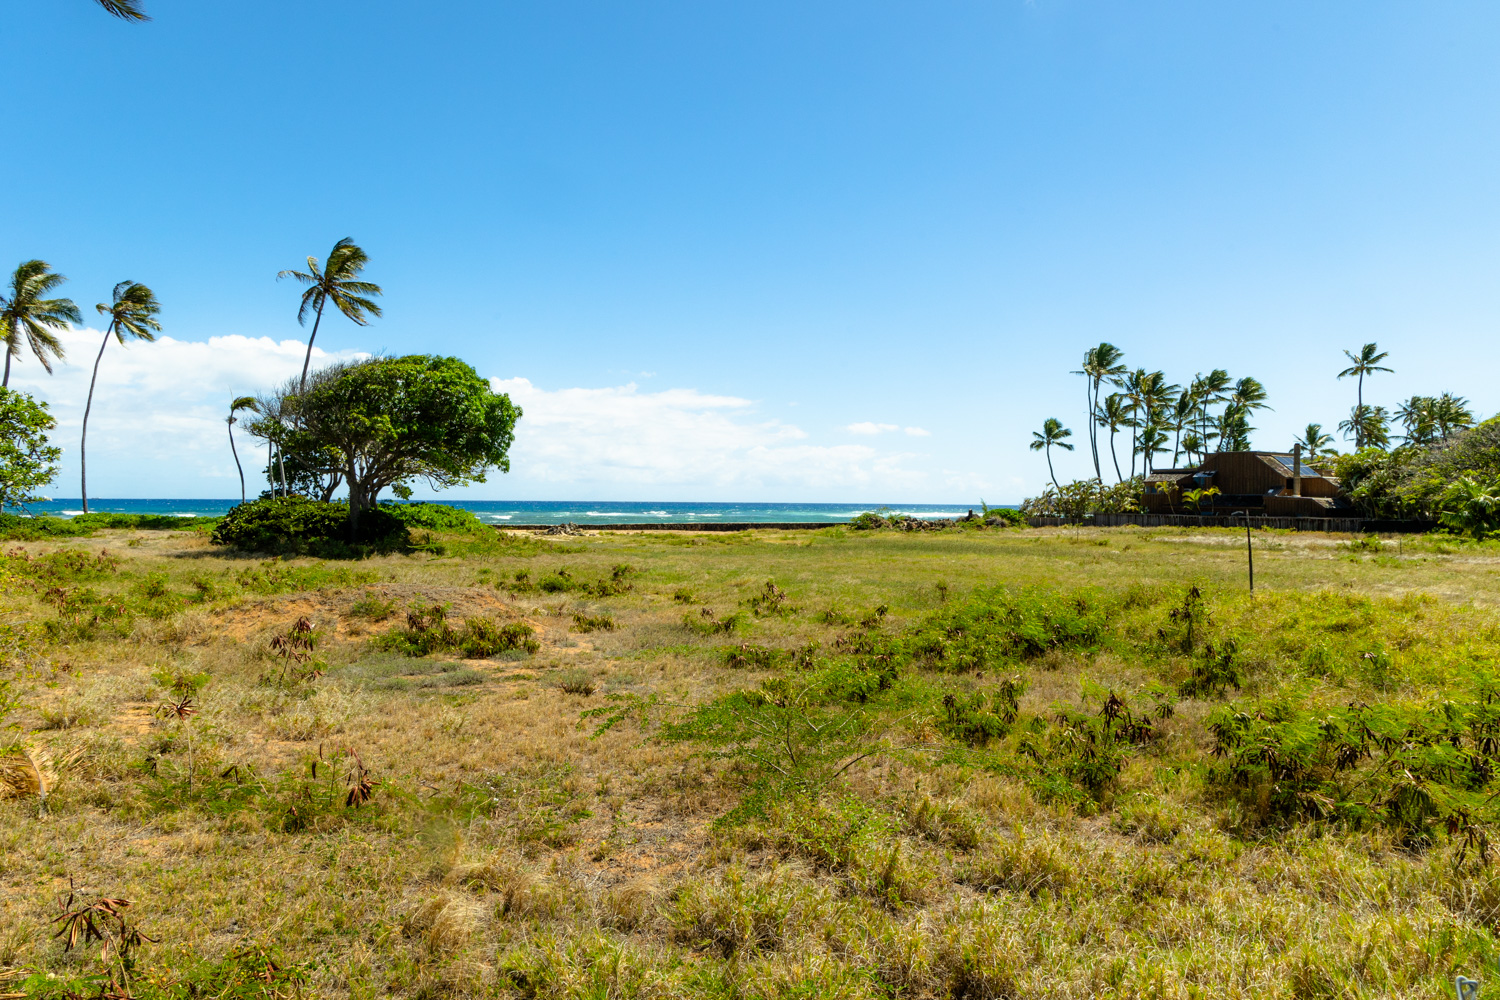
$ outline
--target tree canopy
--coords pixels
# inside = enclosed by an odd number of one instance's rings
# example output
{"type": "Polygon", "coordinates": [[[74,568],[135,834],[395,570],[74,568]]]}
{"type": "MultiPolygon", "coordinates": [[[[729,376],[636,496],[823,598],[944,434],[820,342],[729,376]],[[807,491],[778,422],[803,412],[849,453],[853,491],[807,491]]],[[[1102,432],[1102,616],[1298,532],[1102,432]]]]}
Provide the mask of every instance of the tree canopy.
{"type": "Polygon", "coordinates": [[[49,444],[46,433],[55,427],[55,422],[44,403],[37,402],[30,395],[0,387],[0,510],[45,500],[34,492],[55,478],[61,450],[49,444]]]}
{"type": "Polygon", "coordinates": [[[509,471],[508,453],[521,412],[506,395],[494,393],[472,367],[457,358],[423,355],[379,358],[343,367],[334,378],[315,378],[306,393],[289,400],[296,419],[287,453],[324,453],[337,464],[350,493],[350,518],[356,525],[361,512],[374,507],[381,492],[389,487],[399,496],[409,495],[409,483],[421,478],[437,489],[483,482],[489,468],[509,471]]]}

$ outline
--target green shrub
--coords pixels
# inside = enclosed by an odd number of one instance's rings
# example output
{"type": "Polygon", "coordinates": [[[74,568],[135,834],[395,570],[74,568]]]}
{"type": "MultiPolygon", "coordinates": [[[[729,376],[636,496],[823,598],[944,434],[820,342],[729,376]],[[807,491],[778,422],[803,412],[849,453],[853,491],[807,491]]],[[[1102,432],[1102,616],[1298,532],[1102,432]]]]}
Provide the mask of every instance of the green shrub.
{"type": "Polygon", "coordinates": [[[935,669],[951,672],[982,670],[1011,661],[1033,657],[1058,649],[1086,650],[1103,642],[1110,617],[1098,597],[1083,591],[1068,595],[1036,589],[1013,591],[995,588],[973,592],[966,600],[951,604],[927,618],[897,641],[895,651],[935,669]]]}
{"type": "Polygon", "coordinates": [[[425,502],[401,503],[382,502],[379,506],[380,510],[391,515],[411,530],[476,534],[493,533],[493,529],[485,525],[470,511],[446,504],[425,502]]]}
{"type": "Polygon", "coordinates": [[[415,657],[443,651],[458,651],[470,659],[488,658],[503,652],[520,651],[535,653],[540,649],[540,643],[533,638],[534,631],[529,625],[518,623],[500,626],[485,618],[466,619],[459,628],[449,622],[446,605],[434,605],[408,612],[406,628],[396,628],[375,637],[374,644],[380,649],[415,657]]]}
{"type": "Polygon", "coordinates": [[[214,543],[247,551],[293,554],[307,553],[333,557],[365,554],[369,551],[393,551],[409,545],[407,526],[386,508],[376,508],[362,513],[357,538],[348,538],[348,506],[344,503],[327,503],[294,496],[254,500],[233,508],[214,528],[211,538],[214,543]]]}
{"type": "Polygon", "coordinates": [[[69,519],[47,516],[34,517],[0,512],[0,540],[37,540],[55,537],[71,537],[86,536],[92,533],[92,529],[86,525],[78,525],[69,519]]]}

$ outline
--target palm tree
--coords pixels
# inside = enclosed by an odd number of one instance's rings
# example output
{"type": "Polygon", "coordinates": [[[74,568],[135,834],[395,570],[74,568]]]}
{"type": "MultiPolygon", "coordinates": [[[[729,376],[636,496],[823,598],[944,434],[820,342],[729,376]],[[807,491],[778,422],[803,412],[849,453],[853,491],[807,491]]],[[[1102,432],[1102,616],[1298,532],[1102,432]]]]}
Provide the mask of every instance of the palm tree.
{"type": "Polygon", "coordinates": [[[1438,400],[1433,397],[1414,395],[1397,407],[1396,416],[1407,432],[1402,436],[1407,444],[1429,444],[1438,436],[1437,412],[1438,400]]]}
{"type": "Polygon", "coordinates": [[[1169,437],[1166,426],[1158,423],[1149,423],[1143,428],[1140,438],[1139,448],[1142,455],[1142,475],[1149,474],[1154,468],[1154,455],[1165,451],[1169,437]]]}
{"type": "Polygon", "coordinates": [[[1388,431],[1389,415],[1384,407],[1358,406],[1351,410],[1350,418],[1340,422],[1338,430],[1347,437],[1353,436],[1356,441],[1356,447],[1374,447],[1384,449],[1389,445],[1389,435],[1388,431]]]}
{"type": "Polygon", "coordinates": [[[347,236],[335,244],[324,266],[320,267],[316,258],[307,257],[308,271],[284,270],[278,273],[278,279],[291,277],[309,286],[302,296],[298,316],[299,324],[305,325],[306,316],[311,312],[316,317],[309,339],[301,379],[299,392],[305,389],[312,348],[325,306],[330,299],[342,313],[359,326],[367,325],[369,316],[381,317],[381,309],[368,297],[382,295],[379,285],[357,279],[368,262],[368,255],[347,236]]]}
{"type": "MultiPolygon", "coordinates": [[[[1121,361],[1124,352],[1106,341],[1086,351],[1081,370],[1072,373],[1086,376],[1086,398],[1089,414],[1095,414],[1099,407],[1099,390],[1102,382],[1108,380],[1113,382],[1128,369],[1121,361]]],[[[1097,479],[1102,479],[1097,438],[1096,421],[1090,421],[1089,428],[1090,446],[1097,479]]]]}
{"type": "Polygon", "coordinates": [[[1110,393],[1105,399],[1096,416],[1096,421],[1100,427],[1107,428],[1110,433],[1110,453],[1117,477],[1117,481],[1122,482],[1124,478],[1119,469],[1114,440],[1116,433],[1123,427],[1129,426],[1130,417],[1124,396],[1119,393],[1110,393]]]}
{"type": "Polygon", "coordinates": [[[1309,423],[1306,427],[1302,438],[1294,440],[1294,445],[1301,445],[1305,451],[1309,459],[1316,458],[1325,453],[1334,440],[1332,436],[1324,433],[1320,423],[1309,423]]]}
{"type": "Polygon", "coordinates": [[[254,412],[258,412],[259,408],[257,400],[251,396],[242,396],[233,400],[226,420],[232,452],[238,471],[242,492],[242,503],[246,502],[246,490],[243,469],[237,455],[233,433],[233,427],[237,420],[236,414],[243,410],[254,412]]]}
{"type": "MultiPolygon", "coordinates": [[[[1345,354],[1353,364],[1338,374],[1338,378],[1358,376],[1357,405],[1355,412],[1364,412],[1364,405],[1362,399],[1362,385],[1364,376],[1378,372],[1393,372],[1390,368],[1378,365],[1388,357],[1388,352],[1379,352],[1376,342],[1364,344],[1358,356],[1346,350],[1345,354]]],[[[1364,447],[1364,439],[1357,435],[1361,433],[1356,420],[1356,449],[1364,447]]]]}
{"type": "Polygon", "coordinates": [[[1435,402],[1433,414],[1443,441],[1447,441],[1452,431],[1467,428],[1473,425],[1474,419],[1467,400],[1450,392],[1444,392],[1435,402]]]}
{"type": "Polygon", "coordinates": [[[1030,444],[1031,450],[1045,450],[1049,469],[1054,486],[1060,491],[1053,469],[1049,449],[1054,445],[1069,451],[1074,450],[1074,445],[1065,443],[1065,439],[1071,436],[1072,432],[1066,428],[1055,418],[1046,418],[1041,432],[1033,432],[1033,440],[1030,444]]]}
{"type": "Polygon", "coordinates": [[[1191,386],[1180,391],[1173,402],[1171,407],[1174,432],[1174,450],[1173,467],[1177,467],[1182,449],[1181,445],[1184,426],[1192,417],[1197,405],[1191,386]]]}
{"type": "Polygon", "coordinates": [[[1206,376],[1201,375],[1195,376],[1190,389],[1198,403],[1199,424],[1198,429],[1198,437],[1202,451],[1206,452],[1208,443],[1218,438],[1218,434],[1214,431],[1209,411],[1211,405],[1224,401],[1231,385],[1231,380],[1227,370],[1215,369],[1206,376]]]}
{"type": "Polygon", "coordinates": [[[114,286],[111,303],[96,305],[98,313],[111,317],[94,366],[82,424],[80,447],[80,469],[83,513],[88,513],[86,478],[86,442],[87,426],[100,362],[112,334],[124,347],[127,334],[150,343],[161,328],[155,317],[161,308],[151,289],[140,283],[125,281],[114,286]]]}
{"type": "Polygon", "coordinates": [[[1227,445],[1230,451],[1250,451],[1249,435],[1255,428],[1249,425],[1249,419],[1257,409],[1270,409],[1265,401],[1268,395],[1264,386],[1254,377],[1243,377],[1236,382],[1227,396],[1225,409],[1220,417],[1219,438],[1221,451],[1227,445]]]}
{"type": "Polygon", "coordinates": [[[0,321],[6,346],[4,377],[0,387],[8,387],[12,357],[21,355],[23,338],[27,345],[49,374],[52,370],[51,361],[64,359],[64,351],[54,332],[67,329],[69,325],[83,322],[81,314],[72,300],[65,298],[48,299],[44,297],[66,281],[65,277],[51,271],[49,265],[39,260],[30,260],[20,264],[13,273],[7,295],[0,296],[0,321]]]}
{"type": "Polygon", "coordinates": [[[145,13],[140,0],[95,0],[106,12],[124,20],[147,21],[151,18],[145,13]]]}

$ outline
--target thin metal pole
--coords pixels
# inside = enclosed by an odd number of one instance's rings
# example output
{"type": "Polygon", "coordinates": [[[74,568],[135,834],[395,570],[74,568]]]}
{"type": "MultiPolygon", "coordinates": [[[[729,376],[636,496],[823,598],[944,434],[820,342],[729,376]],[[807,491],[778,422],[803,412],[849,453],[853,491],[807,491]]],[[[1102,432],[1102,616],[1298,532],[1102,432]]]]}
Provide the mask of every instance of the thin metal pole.
{"type": "Polygon", "coordinates": [[[1247,547],[1247,559],[1249,583],[1249,591],[1253,596],[1254,588],[1253,551],[1251,533],[1250,516],[1247,510],[1234,513],[1244,515],[1245,520],[1247,547]]]}

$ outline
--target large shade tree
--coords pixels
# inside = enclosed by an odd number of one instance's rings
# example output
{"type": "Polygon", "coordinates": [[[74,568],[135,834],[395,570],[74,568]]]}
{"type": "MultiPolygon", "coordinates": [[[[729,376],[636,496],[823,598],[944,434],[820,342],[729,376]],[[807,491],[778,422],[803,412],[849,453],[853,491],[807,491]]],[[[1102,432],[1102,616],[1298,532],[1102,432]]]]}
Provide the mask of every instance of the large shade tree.
{"type": "Polygon", "coordinates": [[[65,277],[52,271],[46,262],[34,259],[20,263],[13,273],[5,294],[0,296],[0,333],[4,336],[6,354],[2,387],[8,387],[12,358],[21,355],[23,346],[28,348],[50,375],[53,360],[62,360],[64,351],[56,333],[82,321],[81,313],[70,298],[48,298],[64,281],[65,277]]]}
{"type": "Polygon", "coordinates": [[[509,470],[508,452],[521,411],[506,395],[494,393],[472,367],[457,358],[423,355],[379,358],[346,366],[334,379],[314,379],[307,392],[294,400],[298,443],[290,451],[317,449],[336,454],[349,495],[351,537],[357,534],[359,515],[375,506],[381,493],[389,488],[399,497],[410,496],[410,483],[420,478],[436,489],[484,482],[487,469],[509,470]]]}
{"type": "Polygon", "coordinates": [[[337,241],[323,265],[314,257],[307,257],[308,271],[286,270],[279,272],[278,278],[292,278],[308,286],[302,296],[298,314],[299,324],[305,325],[308,316],[312,314],[314,321],[307,348],[298,391],[305,391],[312,349],[324,311],[329,301],[356,325],[366,326],[370,317],[381,317],[381,309],[369,297],[383,294],[379,286],[358,278],[369,261],[366,252],[347,237],[337,241]]]}
{"type": "Polygon", "coordinates": [[[111,302],[98,304],[96,308],[99,313],[110,318],[94,365],[82,425],[80,441],[80,464],[82,508],[84,513],[88,513],[88,502],[86,472],[86,443],[88,424],[100,363],[112,335],[124,347],[128,336],[150,342],[161,328],[156,318],[161,306],[148,286],[132,281],[123,281],[114,286],[111,302]]]}

